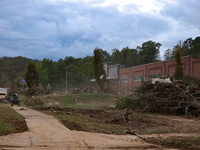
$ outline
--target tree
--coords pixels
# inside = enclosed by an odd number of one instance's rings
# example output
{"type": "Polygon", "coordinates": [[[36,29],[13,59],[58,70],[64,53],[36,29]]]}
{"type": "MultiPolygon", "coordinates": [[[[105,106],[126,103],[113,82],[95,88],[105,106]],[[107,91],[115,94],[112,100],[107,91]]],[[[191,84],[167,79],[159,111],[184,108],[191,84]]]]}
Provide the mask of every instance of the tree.
{"type": "Polygon", "coordinates": [[[192,44],[193,42],[193,46],[191,50],[190,56],[196,59],[199,59],[200,51],[200,37],[196,37],[195,40],[193,40],[192,44]]]}
{"type": "Polygon", "coordinates": [[[190,55],[191,53],[191,51],[193,47],[193,42],[192,38],[188,38],[188,39],[184,41],[182,47],[187,50],[187,54],[190,55]]]}
{"type": "Polygon", "coordinates": [[[111,57],[109,53],[108,52],[101,49],[99,49],[101,53],[101,56],[105,62],[106,62],[110,61],[111,57]]]}
{"type": "Polygon", "coordinates": [[[175,56],[177,52],[178,51],[179,51],[181,56],[187,56],[188,54],[188,49],[187,51],[186,47],[182,46],[181,41],[179,41],[179,42],[176,46],[175,45],[173,49],[171,58],[175,58],[175,56]]]}
{"type": "Polygon", "coordinates": [[[38,71],[39,75],[40,83],[41,83],[43,87],[47,86],[48,82],[48,68],[44,68],[43,65],[43,63],[42,62],[38,62],[40,63],[36,64],[36,70],[38,71]]]}
{"type": "Polygon", "coordinates": [[[86,77],[85,77],[77,66],[72,64],[73,65],[69,65],[67,68],[67,81],[69,82],[67,82],[69,89],[71,89],[75,88],[80,87],[86,83],[86,77]]]}
{"type": "Polygon", "coordinates": [[[111,64],[122,64],[122,57],[120,51],[117,49],[113,49],[112,52],[113,50],[111,57],[111,64]]]}
{"type": "Polygon", "coordinates": [[[13,96],[15,92],[16,93],[17,92],[17,88],[16,81],[13,79],[11,83],[11,87],[10,90],[8,94],[9,96],[13,96]]]}
{"type": "Polygon", "coordinates": [[[81,70],[83,74],[87,79],[87,80],[89,83],[91,78],[92,79],[94,77],[93,72],[93,63],[91,62],[87,62],[85,63],[81,66],[81,70]]]}
{"type": "Polygon", "coordinates": [[[93,68],[94,76],[98,85],[100,86],[98,87],[102,90],[104,89],[106,76],[105,71],[103,68],[102,58],[101,55],[101,51],[97,48],[95,48],[94,53],[93,64],[93,68]]]}
{"type": "Polygon", "coordinates": [[[167,49],[166,51],[165,49],[164,56],[164,60],[170,60],[172,57],[172,53],[171,49],[167,49]]]}
{"type": "Polygon", "coordinates": [[[175,56],[176,60],[176,66],[174,75],[175,79],[179,79],[178,80],[182,79],[184,74],[181,60],[181,55],[179,51],[177,51],[175,56]]]}
{"type": "Polygon", "coordinates": [[[162,44],[158,43],[152,41],[148,41],[143,43],[141,48],[140,49],[139,56],[140,54],[140,59],[142,62],[140,63],[144,64],[152,62],[155,60],[159,59],[160,58],[160,54],[159,49],[161,46],[161,45],[162,44]]]}
{"type": "Polygon", "coordinates": [[[39,76],[38,71],[37,71],[34,63],[32,62],[30,62],[27,67],[26,75],[25,79],[26,77],[26,83],[27,81],[28,88],[32,88],[33,86],[36,87],[34,86],[39,86],[39,76]]]}

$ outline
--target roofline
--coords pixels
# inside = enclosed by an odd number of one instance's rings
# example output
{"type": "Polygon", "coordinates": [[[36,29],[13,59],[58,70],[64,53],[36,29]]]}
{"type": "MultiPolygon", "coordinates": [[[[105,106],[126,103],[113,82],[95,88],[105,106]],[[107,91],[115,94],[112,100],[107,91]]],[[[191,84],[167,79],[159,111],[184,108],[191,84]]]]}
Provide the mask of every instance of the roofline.
{"type": "MultiPolygon", "coordinates": [[[[144,64],[140,65],[131,67],[119,69],[120,70],[128,69],[138,67],[144,66],[148,65],[155,64],[163,62],[167,62],[173,60],[175,60],[175,58],[172,59],[163,61],[154,62],[152,63],[144,64]]],[[[180,58],[186,58],[191,56],[184,56],[180,58]]]]}
{"type": "Polygon", "coordinates": [[[116,65],[112,65],[108,66],[108,68],[113,67],[120,65],[121,67],[121,64],[114,64],[116,65]]]}

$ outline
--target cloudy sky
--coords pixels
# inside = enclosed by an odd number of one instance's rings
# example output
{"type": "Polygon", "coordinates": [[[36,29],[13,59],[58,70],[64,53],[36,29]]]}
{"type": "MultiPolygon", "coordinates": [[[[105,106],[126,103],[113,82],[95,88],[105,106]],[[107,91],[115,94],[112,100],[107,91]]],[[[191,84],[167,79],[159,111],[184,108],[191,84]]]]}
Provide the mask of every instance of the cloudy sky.
{"type": "Polygon", "coordinates": [[[52,60],[56,61],[61,58],[63,59],[67,56],[72,56],[76,58],[84,57],[88,55],[92,56],[95,47],[101,48],[112,54],[112,50],[116,48],[120,50],[125,47],[134,48],[143,44],[141,43],[151,40],[162,44],[160,51],[162,56],[164,50],[173,48],[179,40],[185,41],[188,38],[194,38],[200,35],[200,0],[0,0],[0,57],[6,56],[10,57],[21,56],[41,60],[44,58],[54,59],[52,60]]]}

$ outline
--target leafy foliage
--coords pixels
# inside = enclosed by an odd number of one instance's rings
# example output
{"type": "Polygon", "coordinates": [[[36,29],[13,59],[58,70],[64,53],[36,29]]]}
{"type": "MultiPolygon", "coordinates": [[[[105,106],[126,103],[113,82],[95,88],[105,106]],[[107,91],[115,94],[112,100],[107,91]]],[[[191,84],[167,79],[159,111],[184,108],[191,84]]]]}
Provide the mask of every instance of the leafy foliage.
{"type": "Polygon", "coordinates": [[[69,65],[67,68],[67,73],[68,71],[67,75],[68,81],[68,87],[72,88],[71,89],[71,90],[76,87],[80,87],[84,85],[86,82],[86,78],[82,73],[78,67],[74,65],[69,65]]]}
{"type": "Polygon", "coordinates": [[[129,109],[136,109],[138,107],[139,103],[139,99],[134,95],[129,95],[129,96],[121,98],[120,98],[116,101],[116,105],[118,105],[115,107],[122,109],[128,108],[129,109]]]}
{"type": "Polygon", "coordinates": [[[191,56],[196,59],[199,59],[200,49],[200,37],[196,37],[194,41],[192,41],[193,46],[191,50],[190,56],[191,56]]]}
{"type": "Polygon", "coordinates": [[[37,63],[40,61],[36,60],[31,60],[31,59],[19,56],[17,57],[4,57],[0,58],[0,86],[10,86],[11,81],[14,79],[15,81],[19,81],[17,83],[17,85],[20,81],[18,77],[25,71],[28,64],[28,63],[32,61],[32,62],[37,63]]]}
{"type": "Polygon", "coordinates": [[[17,92],[17,88],[16,81],[13,79],[11,83],[11,88],[8,94],[9,96],[13,96],[15,92],[16,94],[17,92]]]}
{"type": "Polygon", "coordinates": [[[179,51],[177,51],[175,56],[176,58],[176,66],[174,75],[175,79],[182,79],[184,74],[181,60],[181,55],[179,51]]]}
{"type": "Polygon", "coordinates": [[[94,76],[96,80],[96,81],[98,84],[101,90],[102,90],[104,89],[106,76],[105,71],[103,68],[103,65],[101,55],[101,51],[97,48],[95,48],[94,53],[93,64],[93,68],[94,76]],[[103,78],[100,78],[101,77],[103,78]]]}
{"type": "Polygon", "coordinates": [[[152,41],[148,41],[143,43],[139,53],[140,55],[140,62],[141,60],[143,64],[149,63],[155,61],[153,60],[159,59],[159,53],[160,55],[159,48],[162,46],[160,45],[162,44],[158,43],[152,41]]]}
{"type": "Polygon", "coordinates": [[[38,71],[37,71],[34,63],[32,62],[31,61],[27,67],[26,76],[26,81],[29,88],[33,87],[34,86],[39,86],[39,76],[38,71]]]}

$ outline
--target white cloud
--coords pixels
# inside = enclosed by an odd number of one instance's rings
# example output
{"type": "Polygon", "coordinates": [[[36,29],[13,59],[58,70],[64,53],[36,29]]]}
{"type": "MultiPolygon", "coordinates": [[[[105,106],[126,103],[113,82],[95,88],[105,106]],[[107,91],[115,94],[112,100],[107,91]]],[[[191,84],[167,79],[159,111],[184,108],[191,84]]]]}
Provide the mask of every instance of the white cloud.
{"type": "Polygon", "coordinates": [[[162,43],[161,51],[173,47],[179,40],[183,41],[190,37],[194,38],[200,34],[199,27],[200,22],[199,17],[200,11],[198,7],[199,1],[197,0],[190,1],[172,0],[88,0],[47,0],[41,1],[37,0],[27,1],[22,0],[12,1],[12,0],[0,1],[0,53],[5,54],[7,50],[11,56],[20,55],[31,58],[31,57],[41,59],[45,57],[55,60],[67,56],[80,57],[84,57],[88,55],[93,55],[93,49],[97,46],[111,53],[113,48],[121,49],[127,46],[131,48],[135,48],[142,45],[142,43],[150,40],[162,43]]]}

